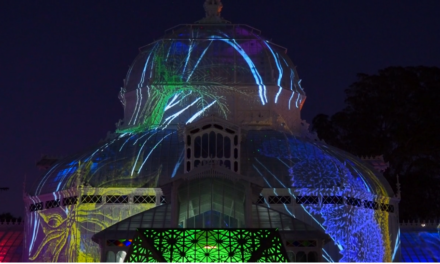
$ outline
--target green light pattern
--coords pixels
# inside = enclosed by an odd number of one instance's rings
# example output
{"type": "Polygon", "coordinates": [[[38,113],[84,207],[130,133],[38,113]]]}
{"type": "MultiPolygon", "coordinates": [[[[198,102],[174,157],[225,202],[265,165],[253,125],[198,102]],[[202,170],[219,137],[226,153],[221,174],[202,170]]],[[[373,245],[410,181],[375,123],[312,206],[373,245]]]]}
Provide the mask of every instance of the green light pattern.
{"type": "Polygon", "coordinates": [[[276,229],[138,229],[138,234],[129,250],[125,262],[189,262],[198,263],[202,262],[206,263],[219,262],[288,262],[287,257],[278,232],[276,229]]]}
{"type": "Polygon", "coordinates": [[[143,241],[140,237],[136,237],[133,242],[131,249],[133,253],[125,259],[130,260],[127,262],[157,262],[154,257],[151,251],[142,246],[143,241]]]}
{"type": "Polygon", "coordinates": [[[197,110],[202,112],[202,117],[208,105],[214,104],[220,114],[226,119],[229,110],[225,95],[225,91],[241,94],[245,96],[249,96],[249,94],[233,87],[224,84],[225,78],[218,76],[212,76],[208,71],[217,67],[225,67],[221,64],[216,64],[208,59],[206,65],[198,66],[197,62],[199,58],[190,58],[186,56],[180,57],[174,57],[173,60],[167,60],[168,47],[166,45],[167,43],[162,41],[152,52],[152,58],[147,64],[154,68],[155,76],[152,84],[147,84],[142,81],[139,84],[139,91],[146,99],[144,104],[139,96],[139,105],[136,105],[129,128],[118,129],[117,133],[138,133],[157,128],[166,128],[170,122],[185,112],[190,111],[184,108],[193,103],[197,110]],[[183,72],[181,70],[185,64],[194,65],[194,69],[183,72]],[[167,109],[172,103],[181,108],[175,109],[176,108],[167,109]],[[191,71],[191,78],[188,77],[191,71]]]}

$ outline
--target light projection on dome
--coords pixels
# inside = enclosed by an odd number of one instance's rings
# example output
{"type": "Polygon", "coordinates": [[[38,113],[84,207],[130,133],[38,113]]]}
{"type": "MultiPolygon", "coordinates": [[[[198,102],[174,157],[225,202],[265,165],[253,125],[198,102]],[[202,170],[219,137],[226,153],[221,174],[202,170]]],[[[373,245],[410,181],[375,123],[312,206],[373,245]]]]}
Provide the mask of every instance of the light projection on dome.
{"type": "MultiPolygon", "coordinates": [[[[59,161],[32,187],[33,196],[28,199],[34,208],[27,212],[26,241],[28,260],[41,262],[52,261],[101,261],[99,246],[90,240],[93,235],[133,215],[152,208],[156,204],[136,204],[132,196],[142,191],[152,196],[165,195],[156,193],[162,185],[193,171],[184,169],[195,142],[187,144],[182,136],[188,124],[195,127],[200,118],[215,115],[215,119],[238,127],[240,133],[235,144],[239,173],[261,184],[264,189],[258,192],[296,199],[299,205],[274,204],[264,199],[262,206],[281,211],[287,217],[298,218],[294,221],[307,221],[323,235],[321,229],[332,239],[330,251],[323,250],[322,258],[328,261],[364,262],[391,261],[395,256],[399,243],[389,225],[393,218],[389,216],[392,191],[382,178],[355,157],[321,143],[295,136],[298,131],[283,125],[290,112],[298,115],[305,98],[301,82],[289,60],[274,44],[266,42],[247,29],[232,27],[226,30],[211,29],[202,36],[196,34],[184,36],[185,30],[173,32],[172,39],[165,38],[143,48],[130,70],[118,95],[126,114],[124,124],[118,123],[117,131],[98,144],[85,151],[59,161]],[[123,196],[132,201],[113,206],[104,202],[108,196],[123,196]],[[40,204],[47,203],[45,197],[66,202],[58,206],[39,208],[40,204]],[[300,197],[315,197],[317,202],[301,203],[300,197]],[[340,197],[340,202],[326,203],[327,197],[340,197]],[[271,123],[265,119],[270,115],[276,122],[271,123]],[[288,115],[274,118],[276,112],[288,115]],[[379,205],[386,209],[370,208],[379,205]],[[83,195],[88,198],[81,202],[83,195]],[[280,123],[284,128],[276,128],[280,123]]],[[[232,262],[258,261],[265,262],[286,261],[278,232],[273,230],[230,229],[194,230],[181,229],[145,230],[132,240],[131,251],[125,261],[232,262]]],[[[216,157],[207,157],[205,166],[216,157]]]]}
{"type": "MultiPolygon", "coordinates": [[[[47,193],[48,188],[63,189],[59,192],[53,192],[54,198],[62,200],[62,197],[78,197],[78,201],[84,195],[89,195],[105,197],[107,195],[128,195],[136,191],[137,187],[150,187],[156,187],[158,178],[161,173],[162,165],[141,169],[152,158],[154,163],[160,155],[171,156],[167,153],[157,152],[157,147],[170,137],[176,134],[174,130],[155,130],[135,135],[126,133],[87,153],[82,154],[61,167],[55,166],[45,175],[38,186],[37,191],[43,193],[47,193]],[[138,154],[127,159],[127,153],[131,154],[133,147],[138,149],[138,154]],[[132,177],[131,173],[134,166],[137,174],[141,173],[142,177],[132,177]],[[118,188],[99,188],[117,184],[118,188]],[[119,154],[119,158],[114,155],[119,154]]],[[[51,261],[73,262],[100,261],[99,246],[90,240],[92,235],[132,215],[149,209],[155,206],[154,204],[140,204],[133,206],[112,209],[113,213],[109,214],[105,203],[82,203],[65,205],[63,202],[60,207],[39,211],[27,212],[27,226],[29,237],[27,246],[29,260],[42,262],[51,261]]],[[[34,204],[40,202],[39,197],[30,197],[34,204]]],[[[149,189],[149,195],[156,195],[155,189],[149,189]]],[[[173,142],[178,143],[177,137],[173,137],[168,143],[173,142]]]]}
{"type": "MultiPolygon", "coordinates": [[[[36,212],[28,212],[27,217],[32,220],[27,228],[33,229],[26,248],[28,248],[27,254],[30,261],[45,262],[100,262],[100,250],[98,245],[91,240],[92,235],[130,216],[149,209],[155,206],[154,204],[138,204],[135,206],[129,206],[111,209],[113,213],[109,213],[105,203],[85,203],[78,201],[78,204],[66,205],[62,204],[60,207],[36,212]]],[[[68,191],[64,192],[64,195],[70,195],[78,197],[80,201],[82,196],[128,195],[136,190],[117,189],[78,189],[78,192],[68,191]]],[[[154,189],[150,189],[148,195],[156,195],[154,189]]]]}
{"type": "Polygon", "coordinates": [[[440,262],[440,237],[439,232],[434,230],[418,232],[411,230],[403,231],[402,229],[401,236],[401,240],[402,262],[440,262]]]}
{"type": "Polygon", "coordinates": [[[301,204],[305,211],[316,221],[315,216],[325,220],[321,223],[317,222],[333,239],[339,246],[343,257],[340,261],[346,262],[361,261],[391,261],[392,257],[391,239],[389,236],[388,213],[381,210],[372,210],[363,206],[359,207],[343,204],[326,204],[322,202],[325,196],[354,197],[365,200],[388,204],[389,202],[388,194],[378,181],[374,182],[375,189],[380,196],[370,193],[363,176],[358,172],[360,168],[351,161],[345,164],[331,154],[330,149],[317,147],[312,143],[304,142],[288,135],[282,135],[276,132],[267,132],[263,140],[252,140],[253,145],[257,148],[254,166],[255,170],[266,181],[263,171],[273,179],[272,187],[277,186],[282,188],[286,187],[274,171],[280,171],[279,166],[285,167],[290,177],[290,181],[295,193],[290,192],[293,198],[300,196],[314,196],[319,198],[320,203],[314,204],[301,204]],[[279,161],[279,165],[268,168],[266,164],[273,164],[267,158],[279,161]]]}
{"type": "Polygon", "coordinates": [[[200,229],[196,230],[190,229],[138,229],[138,234],[133,240],[133,242],[125,259],[125,262],[181,262],[204,263],[233,262],[288,262],[280,235],[276,229],[200,229]]]}
{"type": "Polygon", "coordinates": [[[136,102],[132,116],[129,123],[132,127],[118,131],[136,133],[153,129],[165,129],[174,120],[183,114],[192,112],[194,107],[200,111],[188,119],[186,123],[192,122],[198,116],[202,115],[204,111],[215,104],[220,112],[225,118],[229,111],[224,97],[219,91],[224,91],[233,90],[233,88],[222,84],[221,77],[215,78],[209,77],[210,82],[203,85],[199,85],[199,80],[208,78],[207,72],[211,66],[199,66],[200,61],[209,48],[212,40],[196,60],[192,59],[197,55],[190,56],[194,51],[196,43],[191,40],[184,60],[180,61],[178,57],[174,56],[166,61],[164,60],[166,47],[163,45],[156,44],[148,54],[140,81],[136,90],[136,102]],[[149,69],[154,76],[155,84],[150,84],[150,80],[145,80],[145,71],[149,69]]]}
{"type": "MultiPolygon", "coordinates": [[[[120,127],[118,132],[138,133],[152,129],[163,129],[174,123],[188,124],[212,110],[227,120],[230,110],[230,106],[225,94],[232,93],[237,93],[243,96],[253,98],[254,92],[250,93],[236,87],[240,82],[231,85],[230,78],[236,74],[248,75],[252,76],[261,104],[266,106],[269,94],[260,67],[256,65],[255,56],[249,53],[257,51],[262,54],[266,49],[278,72],[275,82],[277,89],[275,94],[271,94],[273,102],[277,103],[283,89],[289,90],[289,87],[282,87],[284,67],[290,69],[291,80],[290,89],[291,97],[286,107],[290,109],[292,99],[296,96],[296,108],[301,104],[301,91],[295,87],[300,85],[293,71],[284,59],[287,66],[281,65],[280,56],[268,43],[255,35],[252,40],[256,40],[253,51],[249,49],[247,41],[242,44],[242,40],[236,40],[220,30],[212,30],[219,33],[200,37],[192,31],[190,39],[160,40],[143,51],[135,62],[136,66],[141,73],[137,76],[134,69],[129,70],[128,77],[131,87],[136,83],[136,87],[129,96],[133,98],[131,107],[124,107],[130,114],[126,126],[120,127]],[[230,68],[231,73],[226,74],[212,74],[224,70],[230,68]],[[241,60],[239,64],[231,61],[237,57],[241,60]],[[298,83],[293,86],[293,82],[298,83]]],[[[128,106],[125,90],[121,90],[120,97],[124,98],[124,105],[128,106]]]]}
{"type": "Polygon", "coordinates": [[[278,75],[277,84],[279,88],[279,89],[275,97],[275,103],[277,103],[279,95],[281,94],[283,87],[282,89],[281,82],[283,74],[283,68],[281,67],[278,54],[275,54],[271,47],[270,46],[267,42],[264,42],[265,44],[268,48],[272,54],[275,60],[276,65],[278,69],[279,74],[278,75]]]}

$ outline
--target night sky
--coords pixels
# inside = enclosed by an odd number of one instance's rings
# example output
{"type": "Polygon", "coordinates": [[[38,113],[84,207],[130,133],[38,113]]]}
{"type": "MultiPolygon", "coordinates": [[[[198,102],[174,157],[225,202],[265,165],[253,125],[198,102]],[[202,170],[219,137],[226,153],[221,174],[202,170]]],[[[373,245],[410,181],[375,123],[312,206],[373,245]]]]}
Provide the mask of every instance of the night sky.
{"type": "MultiPolygon", "coordinates": [[[[138,52],[138,48],[161,37],[165,30],[178,24],[195,22],[204,16],[203,0],[148,0],[114,1],[110,0],[76,1],[36,1],[0,0],[0,121],[1,127],[0,158],[0,187],[10,187],[9,191],[0,193],[0,212],[10,212],[17,216],[24,216],[22,197],[23,183],[26,174],[28,182],[36,181],[41,175],[34,165],[42,154],[65,156],[80,151],[106,137],[107,131],[114,131],[116,122],[123,117],[123,109],[117,96],[128,69],[138,52]]],[[[286,48],[297,69],[308,97],[301,116],[310,123],[317,113],[332,114],[343,107],[344,90],[355,81],[357,72],[374,73],[378,70],[390,66],[440,66],[440,1],[382,1],[352,1],[240,0],[223,0],[223,17],[234,23],[247,24],[261,30],[264,37],[286,48]]]]}

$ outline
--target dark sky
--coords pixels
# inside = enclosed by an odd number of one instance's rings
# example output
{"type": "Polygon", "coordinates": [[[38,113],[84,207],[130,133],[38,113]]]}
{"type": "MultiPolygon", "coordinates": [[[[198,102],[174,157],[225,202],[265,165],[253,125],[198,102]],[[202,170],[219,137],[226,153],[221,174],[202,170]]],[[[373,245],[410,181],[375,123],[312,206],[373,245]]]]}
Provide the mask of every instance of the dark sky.
{"type": "MultiPolygon", "coordinates": [[[[138,48],[162,36],[164,30],[181,23],[191,23],[204,17],[203,0],[135,0],[125,1],[101,0],[85,1],[49,0],[39,1],[0,0],[0,133],[1,137],[0,148],[0,187],[10,187],[9,191],[0,193],[0,212],[11,212],[17,216],[24,215],[22,196],[24,174],[30,182],[41,176],[34,164],[44,154],[63,156],[80,151],[106,137],[107,131],[114,131],[116,121],[122,117],[123,112],[117,95],[129,66],[137,55],[138,48]]],[[[295,64],[307,94],[307,99],[301,116],[309,122],[318,113],[331,114],[343,108],[344,90],[355,80],[357,72],[372,73],[388,66],[440,66],[440,1],[435,0],[427,1],[340,0],[336,1],[256,0],[223,0],[223,17],[234,23],[248,24],[261,30],[264,37],[288,48],[288,53],[295,64]]]]}

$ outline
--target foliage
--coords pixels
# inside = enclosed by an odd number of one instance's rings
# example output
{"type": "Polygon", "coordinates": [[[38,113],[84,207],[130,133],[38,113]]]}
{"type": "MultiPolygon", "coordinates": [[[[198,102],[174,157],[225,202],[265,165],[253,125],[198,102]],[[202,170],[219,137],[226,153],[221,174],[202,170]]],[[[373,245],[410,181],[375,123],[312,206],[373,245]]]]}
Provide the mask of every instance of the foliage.
{"type": "Polygon", "coordinates": [[[345,90],[346,96],[346,107],[330,117],[323,114],[317,115],[313,120],[313,130],[317,132],[319,138],[330,144],[360,156],[370,156],[383,155],[384,159],[390,165],[385,174],[392,186],[396,186],[397,175],[400,176],[402,199],[400,205],[400,215],[402,219],[415,218],[432,218],[440,215],[440,196],[437,191],[440,185],[440,69],[436,67],[391,67],[384,69],[373,75],[359,74],[358,80],[345,90]]]}
{"type": "Polygon", "coordinates": [[[10,213],[1,213],[0,216],[0,223],[4,223],[4,222],[8,223],[12,222],[13,223],[17,223],[15,222],[21,223],[22,220],[21,217],[15,217],[10,213]]]}

